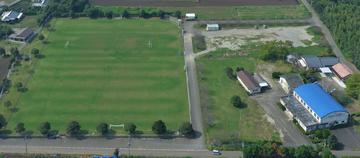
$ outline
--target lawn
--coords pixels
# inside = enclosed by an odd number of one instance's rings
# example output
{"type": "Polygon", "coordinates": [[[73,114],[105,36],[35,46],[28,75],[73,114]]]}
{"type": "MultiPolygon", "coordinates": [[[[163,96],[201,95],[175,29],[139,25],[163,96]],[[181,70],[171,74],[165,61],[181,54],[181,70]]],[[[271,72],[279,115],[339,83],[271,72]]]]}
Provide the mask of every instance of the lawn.
{"type": "MultiPolygon", "coordinates": [[[[309,13],[303,5],[291,5],[273,6],[250,6],[216,7],[166,7],[152,8],[148,7],[142,8],[151,12],[154,11],[154,12],[160,9],[169,12],[173,12],[177,10],[181,11],[183,15],[190,12],[192,13],[196,13],[198,18],[203,20],[226,19],[241,19],[245,20],[254,19],[296,19],[300,18],[301,19],[310,17],[309,13]]],[[[106,6],[97,6],[107,11],[111,10],[116,13],[121,14],[126,8],[132,14],[139,14],[141,9],[132,7],[122,7],[114,6],[110,7],[106,6]]]]}
{"type": "Polygon", "coordinates": [[[237,81],[231,80],[228,78],[224,70],[227,67],[231,67],[234,69],[237,67],[242,67],[251,72],[254,72],[256,68],[257,59],[250,57],[243,57],[237,56],[227,57],[223,57],[223,53],[227,51],[226,49],[220,49],[206,56],[202,57],[197,61],[201,95],[201,103],[203,107],[203,113],[205,125],[207,126],[206,133],[206,137],[209,144],[221,140],[225,140],[239,139],[243,141],[269,140],[273,139],[279,141],[278,134],[273,126],[266,120],[265,113],[261,107],[257,104],[255,100],[250,99],[246,92],[237,81]],[[230,98],[234,95],[239,95],[243,101],[247,103],[247,107],[239,109],[231,105],[230,98]]]}
{"type": "Polygon", "coordinates": [[[35,42],[44,54],[45,58],[41,59],[36,63],[35,70],[31,70],[28,63],[24,63],[19,69],[19,73],[14,74],[13,81],[18,81],[26,82],[28,73],[34,73],[27,85],[28,91],[16,97],[16,90],[11,90],[8,99],[14,102],[18,101],[16,105],[19,110],[12,114],[8,114],[9,120],[8,129],[13,130],[15,125],[20,122],[24,123],[27,129],[37,132],[37,128],[41,122],[49,121],[53,128],[63,133],[68,123],[73,120],[78,121],[84,130],[89,130],[89,133],[93,133],[98,123],[103,122],[111,124],[121,124],[129,122],[135,123],[140,131],[151,133],[151,126],[153,122],[160,119],[164,121],[170,130],[176,130],[181,123],[188,120],[188,110],[185,80],[183,68],[183,60],[181,42],[177,26],[167,21],[161,21],[156,19],[146,20],[121,20],[57,19],[50,24],[55,27],[56,31],[47,33],[49,44],[40,44],[35,42]]]}

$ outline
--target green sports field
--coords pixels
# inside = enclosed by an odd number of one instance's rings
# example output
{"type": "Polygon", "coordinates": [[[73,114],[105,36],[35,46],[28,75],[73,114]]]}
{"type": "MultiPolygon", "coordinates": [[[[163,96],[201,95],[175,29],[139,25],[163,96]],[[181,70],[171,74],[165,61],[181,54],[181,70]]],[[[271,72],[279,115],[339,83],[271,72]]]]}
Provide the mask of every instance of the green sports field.
{"type": "Polygon", "coordinates": [[[26,128],[37,133],[37,128],[41,122],[49,121],[53,127],[63,133],[68,123],[73,120],[78,121],[85,130],[93,133],[98,123],[103,122],[111,124],[122,124],[128,122],[132,122],[136,124],[139,130],[150,134],[152,123],[157,120],[162,119],[167,125],[170,130],[176,130],[182,122],[188,120],[188,109],[185,77],[183,69],[184,63],[182,53],[181,41],[178,29],[176,25],[167,21],[162,21],[154,19],[148,20],[123,20],[57,19],[52,24],[56,31],[48,33],[49,44],[42,44],[41,51],[45,54],[45,58],[38,61],[34,73],[27,86],[29,90],[20,96],[17,106],[20,110],[10,116],[8,128],[12,130],[18,122],[23,122],[26,128]]]}

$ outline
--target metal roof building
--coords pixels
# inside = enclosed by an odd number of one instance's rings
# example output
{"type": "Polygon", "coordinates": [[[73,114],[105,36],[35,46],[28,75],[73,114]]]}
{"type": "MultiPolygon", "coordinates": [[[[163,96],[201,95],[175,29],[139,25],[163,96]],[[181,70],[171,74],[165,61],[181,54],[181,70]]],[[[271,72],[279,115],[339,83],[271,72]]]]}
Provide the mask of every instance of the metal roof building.
{"type": "Polygon", "coordinates": [[[340,104],[329,94],[318,84],[314,83],[302,85],[294,89],[293,93],[290,99],[294,101],[289,101],[288,102],[289,98],[285,98],[288,100],[281,100],[282,104],[285,105],[286,109],[291,113],[293,118],[297,120],[300,125],[305,131],[309,131],[321,128],[325,128],[335,126],[341,124],[345,124],[348,122],[349,114],[345,108],[340,104]],[[305,109],[300,115],[298,110],[293,110],[296,109],[305,109]],[[308,117],[311,116],[316,123],[312,121],[303,121],[306,120],[312,120],[308,117]],[[309,114],[304,115],[302,114],[306,112],[309,114]],[[299,107],[300,104],[303,107],[299,107]]]}

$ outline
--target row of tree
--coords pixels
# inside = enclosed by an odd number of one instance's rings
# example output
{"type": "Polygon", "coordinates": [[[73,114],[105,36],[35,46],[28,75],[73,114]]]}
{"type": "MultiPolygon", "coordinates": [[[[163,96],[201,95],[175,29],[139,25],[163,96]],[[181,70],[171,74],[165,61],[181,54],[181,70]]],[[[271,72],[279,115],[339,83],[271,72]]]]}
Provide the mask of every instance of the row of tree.
{"type": "Polygon", "coordinates": [[[352,61],[360,69],[360,33],[357,28],[360,28],[360,22],[359,18],[360,12],[360,0],[309,0],[316,11],[320,14],[321,20],[325,23],[332,33],[335,38],[336,43],[338,44],[340,48],[352,61]]]}
{"type": "Polygon", "coordinates": [[[120,16],[126,18],[133,16],[145,18],[158,17],[163,18],[167,15],[171,15],[180,18],[181,16],[181,11],[168,12],[158,9],[140,9],[137,11],[132,11],[131,13],[129,9],[124,9],[122,13],[116,13],[110,10],[105,10],[100,7],[92,6],[88,0],[51,0],[46,7],[40,11],[30,13],[35,14],[39,15],[38,23],[42,24],[48,21],[52,17],[82,17],[87,16],[91,18],[97,18],[106,17],[110,19],[114,17],[120,16]]]}
{"type": "Polygon", "coordinates": [[[279,143],[263,141],[258,142],[248,145],[246,145],[243,151],[244,155],[244,158],[335,158],[335,157],[328,148],[323,148],[319,147],[315,148],[311,146],[307,146],[303,145],[298,147],[285,147],[280,145],[279,143]]]}
{"type": "MultiPolygon", "coordinates": [[[[66,130],[66,134],[71,137],[75,137],[82,136],[83,133],[81,127],[80,123],[76,121],[71,121],[67,126],[66,130]]],[[[41,123],[38,129],[41,134],[47,137],[52,137],[58,134],[58,130],[52,130],[51,125],[49,122],[44,122],[42,123],[41,123]]],[[[165,123],[162,120],[158,120],[153,123],[152,127],[152,131],[156,134],[161,135],[168,134],[168,130],[165,123]]],[[[178,130],[181,135],[188,137],[192,137],[196,134],[193,128],[191,123],[187,122],[183,122],[185,123],[182,123],[178,130]]],[[[111,130],[109,124],[105,123],[101,123],[97,125],[96,130],[99,134],[99,135],[106,136],[110,134],[111,130]]],[[[15,132],[21,135],[27,135],[29,134],[33,132],[31,132],[26,130],[25,125],[24,123],[20,122],[15,127],[15,132]]],[[[128,134],[132,135],[136,134],[137,130],[136,131],[137,127],[134,123],[129,123],[125,124],[124,129],[128,134]]],[[[1,129],[7,125],[7,122],[4,116],[0,114],[0,129],[1,129]]]]}

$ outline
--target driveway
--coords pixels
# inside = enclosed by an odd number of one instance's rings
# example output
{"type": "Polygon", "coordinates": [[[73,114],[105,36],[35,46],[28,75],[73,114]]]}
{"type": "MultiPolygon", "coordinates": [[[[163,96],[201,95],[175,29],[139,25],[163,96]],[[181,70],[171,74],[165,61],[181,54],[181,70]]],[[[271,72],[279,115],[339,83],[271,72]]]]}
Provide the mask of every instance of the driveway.
{"type": "Polygon", "coordinates": [[[280,101],[280,97],[285,95],[285,94],[278,83],[274,82],[274,80],[267,78],[266,79],[269,83],[271,85],[271,89],[261,94],[255,95],[256,96],[251,96],[251,98],[257,101],[259,105],[263,108],[268,116],[273,120],[274,120],[275,127],[279,130],[280,134],[281,137],[282,135],[284,145],[286,146],[290,146],[309,145],[311,144],[307,137],[301,133],[301,132],[293,123],[291,119],[282,111],[277,107],[277,103],[280,101]]]}

